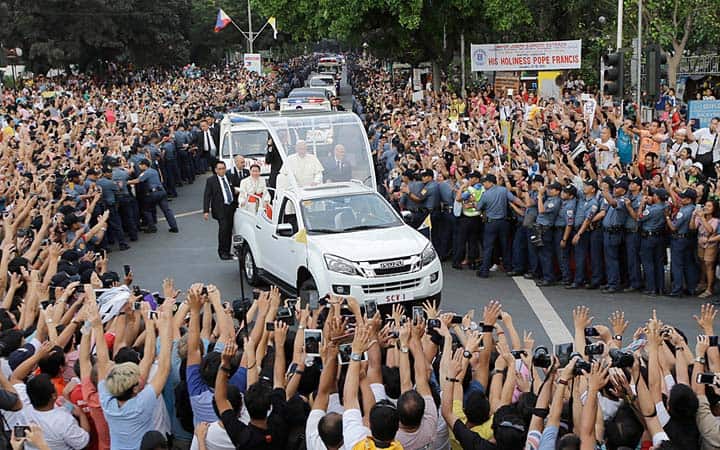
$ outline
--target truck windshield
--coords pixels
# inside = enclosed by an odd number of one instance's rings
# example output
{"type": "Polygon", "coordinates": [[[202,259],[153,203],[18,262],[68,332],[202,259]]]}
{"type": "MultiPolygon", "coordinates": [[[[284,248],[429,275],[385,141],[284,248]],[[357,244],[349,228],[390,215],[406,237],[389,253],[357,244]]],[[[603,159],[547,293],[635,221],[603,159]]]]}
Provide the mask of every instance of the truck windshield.
{"type": "Polygon", "coordinates": [[[231,130],[231,139],[226,139],[223,144],[222,153],[222,158],[228,158],[232,156],[241,155],[245,157],[250,157],[258,159],[263,159],[267,150],[267,144],[269,137],[267,130],[231,130]]]}
{"type": "Polygon", "coordinates": [[[329,197],[302,201],[301,207],[303,219],[308,233],[313,234],[335,233],[401,226],[402,222],[397,215],[387,203],[376,194],[357,194],[352,195],[329,197]]]}
{"type": "Polygon", "coordinates": [[[287,170],[293,175],[300,186],[308,185],[307,181],[294,172],[299,167],[306,165],[322,166],[322,182],[344,182],[352,180],[359,180],[369,187],[375,189],[374,169],[368,141],[362,124],[357,116],[351,113],[329,113],[320,115],[316,114],[282,115],[264,118],[268,125],[276,132],[277,140],[276,144],[286,156],[287,170]],[[301,154],[297,155],[299,148],[301,154]]]}
{"type": "Polygon", "coordinates": [[[334,79],[330,78],[321,78],[317,77],[319,78],[314,78],[310,80],[310,86],[316,87],[315,86],[321,87],[326,86],[333,86],[335,83],[334,79]]]}

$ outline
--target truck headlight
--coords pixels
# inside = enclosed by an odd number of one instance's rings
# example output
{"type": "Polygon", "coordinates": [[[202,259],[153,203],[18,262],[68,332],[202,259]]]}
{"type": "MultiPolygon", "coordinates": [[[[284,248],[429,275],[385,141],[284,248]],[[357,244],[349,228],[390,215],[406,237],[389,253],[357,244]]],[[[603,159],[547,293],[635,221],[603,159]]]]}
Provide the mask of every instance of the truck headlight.
{"type": "Polygon", "coordinates": [[[340,257],[334,255],[326,254],[324,257],[326,264],[328,270],[339,273],[343,274],[352,275],[356,275],[357,272],[354,264],[350,261],[340,257]]]}
{"type": "Polygon", "coordinates": [[[431,263],[437,256],[437,255],[432,245],[433,244],[428,243],[428,244],[424,249],[421,254],[421,261],[423,266],[425,266],[431,263]]]}

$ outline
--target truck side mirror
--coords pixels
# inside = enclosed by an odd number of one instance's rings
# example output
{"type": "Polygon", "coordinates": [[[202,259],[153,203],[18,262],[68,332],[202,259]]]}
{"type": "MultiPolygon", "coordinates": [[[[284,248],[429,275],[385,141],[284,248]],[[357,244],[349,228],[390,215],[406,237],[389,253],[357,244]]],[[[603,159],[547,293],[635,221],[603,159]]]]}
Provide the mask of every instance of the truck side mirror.
{"type": "Polygon", "coordinates": [[[292,224],[282,223],[277,225],[276,232],[279,236],[288,237],[292,236],[294,233],[293,234],[292,224]]]}

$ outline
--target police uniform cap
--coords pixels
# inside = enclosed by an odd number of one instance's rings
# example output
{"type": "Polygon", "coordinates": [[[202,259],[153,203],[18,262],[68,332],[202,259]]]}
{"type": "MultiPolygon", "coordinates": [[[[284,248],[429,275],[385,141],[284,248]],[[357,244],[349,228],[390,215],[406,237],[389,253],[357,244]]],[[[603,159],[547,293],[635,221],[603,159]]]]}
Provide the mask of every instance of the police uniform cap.
{"type": "Polygon", "coordinates": [[[468,174],[468,179],[473,178],[475,178],[482,179],[482,175],[478,172],[477,171],[473,171],[468,174]]]}
{"type": "Polygon", "coordinates": [[[663,188],[657,188],[652,191],[653,195],[655,195],[663,201],[667,200],[669,196],[668,191],[663,188]]]}
{"type": "Polygon", "coordinates": [[[598,184],[596,180],[592,179],[587,179],[582,182],[586,185],[588,185],[593,187],[596,189],[598,189],[598,184]]]}
{"type": "Polygon", "coordinates": [[[575,186],[571,185],[567,185],[562,188],[562,191],[572,195],[572,196],[576,196],[577,194],[577,190],[575,186]]]}
{"type": "Polygon", "coordinates": [[[690,188],[687,188],[682,192],[678,195],[682,198],[689,198],[694,200],[697,198],[697,194],[695,190],[690,188]]]}
{"type": "Polygon", "coordinates": [[[624,180],[618,180],[614,185],[615,188],[621,188],[627,190],[629,186],[628,182],[624,180]]]}
{"type": "Polygon", "coordinates": [[[497,179],[495,175],[493,174],[487,174],[484,178],[483,182],[484,181],[486,181],[494,184],[497,183],[497,179]]]}

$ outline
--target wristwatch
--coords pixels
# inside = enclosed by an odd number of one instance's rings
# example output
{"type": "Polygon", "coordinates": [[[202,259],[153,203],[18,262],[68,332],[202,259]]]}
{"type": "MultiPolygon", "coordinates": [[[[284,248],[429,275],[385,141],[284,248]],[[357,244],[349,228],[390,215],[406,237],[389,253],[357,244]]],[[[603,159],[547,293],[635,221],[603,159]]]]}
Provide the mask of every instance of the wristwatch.
{"type": "Polygon", "coordinates": [[[698,356],[695,358],[695,362],[702,364],[705,364],[706,362],[706,358],[702,356],[698,356]]]}
{"type": "Polygon", "coordinates": [[[351,353],[350,358],[351,361],[358,362],[362,361],[362,354],[356,353],[351,353]]]}
{"type": "Polygon", "coordinates": [[[464,350],[463,353],[463,357],[467,359],[468,359],[472,358],[472,352],[471,352],[468,350],[464,350]]]}
{"type": "Polygon", "coordinates": [[[612,338],[617,341],[622,341],[622,335],[616,335],[612,338]]]}
{"type": "Polygon", "coordinates": [[[409,353],[409,348],[405,346],[401,346],[399,349],[401,353],[409,353]]]}

